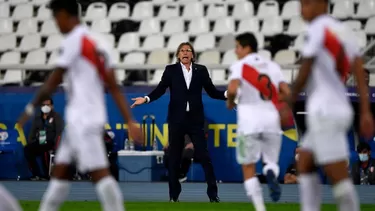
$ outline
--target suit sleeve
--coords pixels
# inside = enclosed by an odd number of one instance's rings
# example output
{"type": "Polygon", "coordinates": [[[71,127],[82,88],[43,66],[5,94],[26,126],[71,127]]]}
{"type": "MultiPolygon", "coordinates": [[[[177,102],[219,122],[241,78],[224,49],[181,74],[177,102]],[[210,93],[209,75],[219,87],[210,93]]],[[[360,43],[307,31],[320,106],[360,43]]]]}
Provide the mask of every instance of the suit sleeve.
{"type": "Polygon", "coordinates": [[[204,88],[207,93],[211,98],[216,99],[222,100],[226,100],[225,91],[221,91],[216,88],[211,79],[208,73],[208,71],[206,67],[204,65],[202,71],[203,72],[204,82],[204,88]]]}
{"type": "Polygon", "coordinates": [[[167,66],[162,76],[161,80],[158,85],[150,94],[146,96],[146,102],[149,103],[156,100],[162,96],[166,91],[166,89],[170,86],[171,80],[171,74],[168,67],[167,66]]]}

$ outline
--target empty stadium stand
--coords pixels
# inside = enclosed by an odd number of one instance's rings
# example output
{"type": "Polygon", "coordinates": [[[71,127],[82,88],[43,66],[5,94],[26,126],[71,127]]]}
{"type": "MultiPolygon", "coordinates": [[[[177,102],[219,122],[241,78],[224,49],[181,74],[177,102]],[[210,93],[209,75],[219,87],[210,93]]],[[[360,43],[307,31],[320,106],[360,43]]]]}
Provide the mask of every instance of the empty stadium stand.
{"type": "MultiPolygon", "coordinates": [[[[233,49],[234,36],[239,33],[249,31],[255,33],[259,42],[260,53],[284,66],[284,75],[290,82],[297,73],[287,66],[296,64],[299,58],[299,50],[303,41],[303,34],[305,27],[304,21],[299,17],[300,11],[300,4],[298,0],[283,1],[267,0],[263,1],[257,0],[250,1],[244,0],[188,0],[114,1],[87,0],[80,2],[82,21],[95,32],[102,34],[113,48],[113,55],[118,64],[147,65],[164,65],[175,61],[174,52],[178,44],[184,41],[192,42],[198,54],[198,62],[208,65],[222,65],[222,68],[211,69],[211,76],[216,84],[226,84],[228,75],[227,67],[236,59],[233,49]],[[274,38],[282,34],[292,39],[290,46],[275,50],[274,38]]],[[[37,65],[52,64],[62,37],[59,33],[49,11],[46,7],[48,0],[0,0],[0,84],[19,84],[36,72],[4,69],[1,66],[22,64],[37,65]]],[[[332,16],[344,21],[357,35],[358,42],[370,63],[374,60],[375,14],[375,0],[334,0],[330,8],[332,16]]],[[[162,69],[158,69],[148,75],[146,80],[151,84],[157,83],[161,77],[162,69]]],[[[117,74],[119,83],[125,80],[130,71],[119,69],[117,74]]],[[[375,78],[370,83],[375,86],[375,78]]],[[[31,81],[31,85],[38,84],[31,81]]]]}

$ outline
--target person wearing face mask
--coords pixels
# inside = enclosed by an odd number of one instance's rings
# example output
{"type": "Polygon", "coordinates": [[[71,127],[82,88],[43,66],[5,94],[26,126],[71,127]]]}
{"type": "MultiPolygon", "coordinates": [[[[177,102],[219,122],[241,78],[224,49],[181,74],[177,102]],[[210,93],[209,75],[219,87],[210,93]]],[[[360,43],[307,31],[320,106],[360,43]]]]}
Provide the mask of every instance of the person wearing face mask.
{"type": "Polygon", "coordinates": [[[63,130],[64,124],[63,120],[59,114],[53,110],[53,100],[50,98],[43,102],[40,109],[40,113],[36,114],[32,124],[24,151],[25,157],[29,164],[30,169],[32,174],[31,180],[43,180],[48,178],[48,164],[49,164],[48,160],[43,159],[42,166],[42,171],[40,171],[36,158],[42,156],[40,157],[44,158],[46,153],[50,151],[55,149],[58,140],[63,130]]]}
{"type": "Polygon", "coordinates": [[[369,144],[365,142],[362,142],[358,144],[357,148],[357,152],[359,157],[359,161],[355,162],[352,166],[351,171],[352,177],[354,184],[359,185],[375,185],[375,159],[371,158],[371,148],[369,144]]]}
{"type": "Polygon", "coordinates": [[[296,184],[298,183],[297,178],[297,171],[296,162],[298,161],[299,153],[298,155],[299,150],[300,149],[296,148],[295,153],[295,160],[293,162],[288,168],[284,177],[284,183],[287,184],[296,184]]]}

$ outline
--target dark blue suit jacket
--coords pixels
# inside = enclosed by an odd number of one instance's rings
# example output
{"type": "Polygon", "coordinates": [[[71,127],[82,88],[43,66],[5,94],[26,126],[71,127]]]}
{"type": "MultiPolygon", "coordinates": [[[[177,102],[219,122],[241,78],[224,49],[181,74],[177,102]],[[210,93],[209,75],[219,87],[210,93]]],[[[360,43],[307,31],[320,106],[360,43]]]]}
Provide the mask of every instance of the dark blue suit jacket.
{"type": "Polygon", "coordinates": [[[158,85],[148,96],[150,98],[150,102],[154,101],[161,97],[165,92],[168,87],[170,90],[170,101],[168,111],[168,123],[180,123],[185,120],[187,102],[189,102],[190,115],[197,124],[204,124],[204,110],[202,100],[202,89],[204,88],[209,96],[212,98],[222,100],[226,100],[224,93],[226,91],[219,91],[213,84],[206,67],[198,64],[192,64],[192,77],[189,89],[187,88],[183,73],[183,71],[180,63],[169,65],[167,65],[164,72],[161,80],[158,85]]]}

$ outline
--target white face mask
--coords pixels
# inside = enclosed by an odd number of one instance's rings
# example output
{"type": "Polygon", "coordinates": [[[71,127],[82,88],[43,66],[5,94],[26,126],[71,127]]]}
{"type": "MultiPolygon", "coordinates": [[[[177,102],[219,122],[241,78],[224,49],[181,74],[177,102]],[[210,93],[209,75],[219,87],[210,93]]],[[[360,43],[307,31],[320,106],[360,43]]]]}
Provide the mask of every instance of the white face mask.
{"type": "Polygon", "coordinates": [[[295,160],[298,161],[299,155],[297,153],[295,156],[295,160]]]}
{"type": "Polygon", "coordinates": [[[45,105],[41,107],[41,111],[46,114],[51,112],[51,107],[46,105],[45,105]]]}

